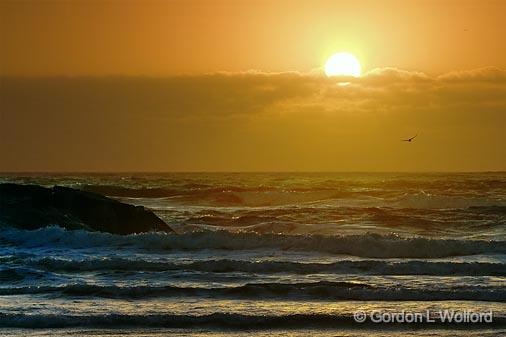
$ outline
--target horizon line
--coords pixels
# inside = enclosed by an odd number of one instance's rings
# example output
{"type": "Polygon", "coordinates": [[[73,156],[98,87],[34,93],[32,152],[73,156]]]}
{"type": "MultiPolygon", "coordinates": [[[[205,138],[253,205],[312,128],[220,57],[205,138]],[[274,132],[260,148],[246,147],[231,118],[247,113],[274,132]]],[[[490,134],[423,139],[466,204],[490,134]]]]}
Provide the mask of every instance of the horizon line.
{"type": "Polygon", "coordinates": [[[457,174],[502,173],[506,173],[506,170],[487,170],[465,171],[364,171],[352,171],[348,170],[336,171],[302,171],[275,171],[262,170],[254,171],[203,171],[198,170],[194,171],[0,171],[0,175],[7,175],[52,174],[58,175],[67,174],[99,175],[110,174],[318,174],[325,173],[358,174],[356,173],[365,174],[400,174],[398,173],[407,174],[457,174]]]}

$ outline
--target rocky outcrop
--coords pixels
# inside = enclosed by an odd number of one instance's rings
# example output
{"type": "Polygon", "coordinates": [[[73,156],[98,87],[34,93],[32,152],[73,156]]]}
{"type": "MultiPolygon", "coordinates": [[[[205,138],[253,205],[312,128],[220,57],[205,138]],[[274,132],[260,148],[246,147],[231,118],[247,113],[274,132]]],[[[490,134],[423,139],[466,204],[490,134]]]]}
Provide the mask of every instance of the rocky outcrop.
{"type": "Polygon", "coordinates": [[[8,184],[0,184],[0,224],[12,226],[24,229],[35,229],[52,225],[57,225],[69,229],[82,229],[120,234],[128,234],[155,231],[173,232],[173,230],[152,212],[141,206],[136,206],[123,203],[99,194],[58,186],[47,188],[36,185],[22,185],[6,183],[8,184]]]}

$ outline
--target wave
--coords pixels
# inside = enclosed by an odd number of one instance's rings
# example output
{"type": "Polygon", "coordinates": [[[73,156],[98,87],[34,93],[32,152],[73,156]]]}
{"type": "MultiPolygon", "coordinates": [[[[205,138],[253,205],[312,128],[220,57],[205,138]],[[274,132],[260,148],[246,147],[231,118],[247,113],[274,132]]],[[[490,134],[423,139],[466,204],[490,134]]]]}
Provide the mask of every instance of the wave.
{"type": "MultiPolygon", "coordinates": [[[[208,184],[196,184],[173,185],[172,187],[127,187],[120,185],[96,185],[91,184],[77,185],[82,189],[115,196],[148,197],[169,197],[178,194],[190,194],[204,192],[266,192],[279,190],[279,188],[260,185],[255,184],[251,186],[244,185],[208,184]]],[[[322,188],[296,188],[291,190],[304,192],[305,191],[321,190],[322,188]]]]}
{"type": "Polygon", "coordinates": [[[15,268],[2,268],[0,271],[0,282],[14,282],[23,280],[25,277],[22,272],[21,272],[15,268]]]}
{"type": "Polygon", "coordinates": [[[504,216],[506,212],[506,207],[498,206],[474,206],[467,209],[452,210],[442,209],[438,210],[430,209],[402,209],[386,207],[341,207],[327,208],[305,207],[291,207],[263,209],[224,211],[201,211],[186,217],[182,222],[185,229],[194,228],[218,227],[230,229],[240,229],[260,233],[278,233],[293,234],[316,233],[324,234],[337,233],[354,228],[359,230],[369,223],[375,224],[370,230],[414,233],[418,232],[442,236],[458,233],[475,233],[477,227],[483,229],[479,234],[500,233],[506,224],[504,216]],[[335,223],[336,219],[343,219],[339,223],[335,223]]]}
{"type": "Polygon", "coordinates": [[[497,200],[484,197],[472,196],[467,196],[449,195],[428,193],[422,190],[422,191],[414,193],[407,193],[393,200],[392,206],[395,206],[400,208],[419,209],[465,209],[473,207],[488,207],[486,206],[506,207],[504,203],[497,200]]]}
{"type": "Polygon", "coordinates": [[[422,329],[438,327],[450,327],[458,329],[470,329],[497,328],[506,326],[506,318],[493,316],[493,323],[450,323],[446,322],[424,323],[386,323],[378,324],[367,321],[363,323],[356,323],[351,315],[343,314],[330,314],[316,313],[312,314],[264,315],[252,315],[233,313],[216,313],[204,315],[189,315],[155,314],[139,315],[107,314],[87,316],[77,315],[37,314],[14,314],[0,313],[0,327],[7,328],[71,328],[75,327],[96,328],[185,328],[196,329],[205,328],[241,330],[260,330],[282,328],[286,329],[317,328],[340,328],[344,327],[355,328],[381,328],[388,326],[404,327],[410,329],[417,328],[422,329]]]}
{"type": "Polygon", "coordinates": [[[172,185],[161,187],[128,187],[117,185],[79,185],[74,187],[112,197],[125,198],[162,198],[173,202],[217,206],[275,206],[298,205],[317,202],[332,201],[347,205],[362,207],[388,207],[418,209],[465,209],[471,207],[495,206],[506,207],[504,200],[489,197],[480,190],[469,189],[464,185],[457,190],[450,188],[440,188],[427,182],[413,186],[394,185],[390,186],[386,182],[379,185],[365,185],[347,182],[335,182],[330,185],[285,186],[281,185],[270,186],[260,185],[214,185],[192,184],[180,186],[172,185]]]}
{"type": "Polygon", "coordinates": [[[498,263],[476,262],[443,262],[417,261],[397,262],[377,260],[361,260],[355,261],[347,260],[330,263],[305,263],[281,261],[242,261],[226,259],[218,260],[209,260],[185,263],[178,263],[117,258],[75,260],[59,259],[47,257],[46,258],[24,261],[27,265],[53,272],[82,272],[105,271],[148,271],[158,272],[178,270],[220,273],[239,272],[261,274],[283,273],[304,274],[329,273],[350,274],[385,275],[421,275],[444,276],[450,275],[469,276],[506,276],[506,269],[504,264],[498,263]]]}
{"type": "Polygon", "coordinates": [[[501,215],[506,215],[506,206],[504,205],[488,205],[486,206],[471,206],[467,208],[467,211],[474,213],[483,214],[487,214],[496,215],[494,214],[501,215]]]}
{"type": "Polygon", "coordinates": [[[180,234],[156,233],[146,233],[123,236],[105,233],[91,232],[80,230],[69,231],[55,226],[32,231],[20,230],[12,228],[4,228],[0,233],[0,243],[29,248],[45,247],[58,248],[84,248],[101,247],[113,249],[138,249],[158,252],[184,250],[190,251],[212,249],[233,251],[238,250],[246,250],[269,249],[287,251],[316,252],[372,258],[393,258],[397,257],[416,258],[432,258],[484,254],[506,254],[506,241],[474,240],[436,239],[417,237],[406,238],[394,235],[365,234],[340,236],[267,234],[259,234],[247,232],[209,231],[203,231],[180,234]]]}
{"type": "Polygon", "coordinates": [[[164,188],[160,187],[150,188],[131,188],[122,186],[112,185],[83,185],[78,187],[83,190],[100,194],[108,196],[119,197],[144,198],[157,198],[170,197],[174,196],[179,195],[184,192],[178,189],[172,188],[164,188]]]}
{"type": "Polygon", "coordinates": [[[15,267],[10,267],[2,266],[0,269],[0,283],[13,283],[20,282],[24,280],[29,279],[33,281],[39,280],[50,275],[48,272],[43,272],[39,270],[31,268],[26,268],[17,266],[15,267]]]}
{"type": "Polygon", "coordinates": [[[282,206],[286,205],[308,203],[325,200],[344,198],[351,198],[355,193],[343,191],[323,189],[310,189],[306,190],[294,189],[284,189],[264,187],[253,187],[223,186],[184,190],[183,189],[161,188],[128,188],[117,186],[84,186],[82,189],[111,197],[126,198],[162,198],[168,201],[184,204],[218,206],[247,206],[251,207],[282,206]]]}
{"type": "Polygon", "coordinates": [[[393,301],[432,301],[457,300],[506,302],[506,291],[505,287],[481,286],[462,286],[445,289],[409,288],[373,286],[365,283],[318,281],[320,282],[296,283],[249,283],[244,285],[214,288],[166,286],[110,286],[90,284],[72,284],[61,286],[28,286],[22,287],[0,288],[0,295],[48,294],[53,293],[74,297],[90,297],[132,299],[142,299],[154,297],[192,297],[258,299],[281,299],[302,300],[309,299],[326,300],[393,301]]]}

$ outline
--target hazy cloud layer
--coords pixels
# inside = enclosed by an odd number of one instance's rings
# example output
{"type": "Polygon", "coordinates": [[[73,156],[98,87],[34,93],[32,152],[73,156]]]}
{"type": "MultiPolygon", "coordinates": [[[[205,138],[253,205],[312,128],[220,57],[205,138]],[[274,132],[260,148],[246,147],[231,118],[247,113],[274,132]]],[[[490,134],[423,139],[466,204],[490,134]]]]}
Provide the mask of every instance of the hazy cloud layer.
{"type": "MultiPolygon", "coordinates": [[[[430,166],[430,156],[425,157],[425,169],[457,169],[461,162],[469,163],[467,169],[473,169],[473,164],[469,157],[481,148],[493,146],[506,127],[506,70],[490,67],[435,76],[391,68],[374,69],[360,78],[327,78],[319,74],[245,72],[180,76],[164,78],[135,77],[67,78],[0,78],[0,130],[2,141],[0,156],[9,160],[2,163],[0,169],[72,169],[74,163],[77,169],[143,169],[124,157],[147,148],[154,152],[142,156],[147,161],[144,170],[170,170],[243,169],[251,166],[252,161],[245,157],[221,166],[213,166],[207,163],[213,155],[222,156],[229,150],[238,155],[252,149],[256,142],[268,152],[280,145],[278,154],[293,150],[289,141],[280,142],[278,138],[290,137],[307,131],[311,136],[306,155],[314,165],[297,165],[298,161],[280,166],[273,162],[272,169],[286,169],[293,165],[295,169],[350,169],[356,161],[357,169],[395,169],[397,164],[365,162],[350,155],[347,166],[341,163],[320,165],[312,154],[319,155],[325,140],[313,138],[320,134],[331,140],[328,146],[339,148],[359,135],[375,138],[383,132],[397,132],[395,138],[420,131],[434,136],[430,144],[437,147],[445,130],[460,128],[454,136],[460,141],[472,138],[479,146],[469,143],[452,162],[440,166],[430,166]],[[204,151],[205,158],[187,157],[187,151],[204,151]],[[179,162],[165,165],[166,159],[175,157],[184,158],[179,162]],[[55,161],[53,166],[44,163],[48,157],[55,161]],[[326,129],[332,124],[338,131],[326,129]]],[[[506,169],[506,161],[496,157],[506,153],[497,146],[496,150],[481,151],[476,168],[506,169]]],[[[274,155],[268,155],[256,169],[268,169],[274,155]]],[[[389,151],[387,144],[382,151],[389,151]]]]}
{"type": "Polygon", "coordinates": [[[58,78],[20,79],[4,78],[1,90],[3,110],[15,112],[39,109],[40,113],[67,108],[66,113],[76,113],[81,111],[120,114],[124,113],[157,114],[161,117],[206,115],[223,116],[238,114],[273,113],[282,111],[303,112],[307,106],[313,114],[318,106],[324,112],[352,111],[356,109],[372,112],[408,107],[420,108],[425,107],[434,108],[467,104],[485,107],[489,106],[506,107],[506,70],[490,67],[468,71],[454,72],[434,77],[418,72],[412,72],[390,68],[374,69],[358,79],[348,78],[329,78],[319,75],[308,75],[296,73],[263,73],[257,72],[235,73],[222,73],[194,76],[181,76],[166,78],[119,77],[89,78],[58,78]],[[350,82],[346,86],[341,82],[350,82]]]}

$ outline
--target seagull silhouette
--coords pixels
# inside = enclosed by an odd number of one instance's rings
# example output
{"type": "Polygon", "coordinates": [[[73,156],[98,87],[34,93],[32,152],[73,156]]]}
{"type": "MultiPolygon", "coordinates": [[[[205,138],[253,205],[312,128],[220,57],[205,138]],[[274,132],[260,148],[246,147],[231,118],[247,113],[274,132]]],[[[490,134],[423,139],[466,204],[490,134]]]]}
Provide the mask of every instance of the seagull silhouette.
{"type": "Polygon", "coordinates": [[[417,137],[417,133],[416,135],[412,137],[407,139],[403,139],[402,141],[406,142],[410,142],[415,138],[417,137]]]}

